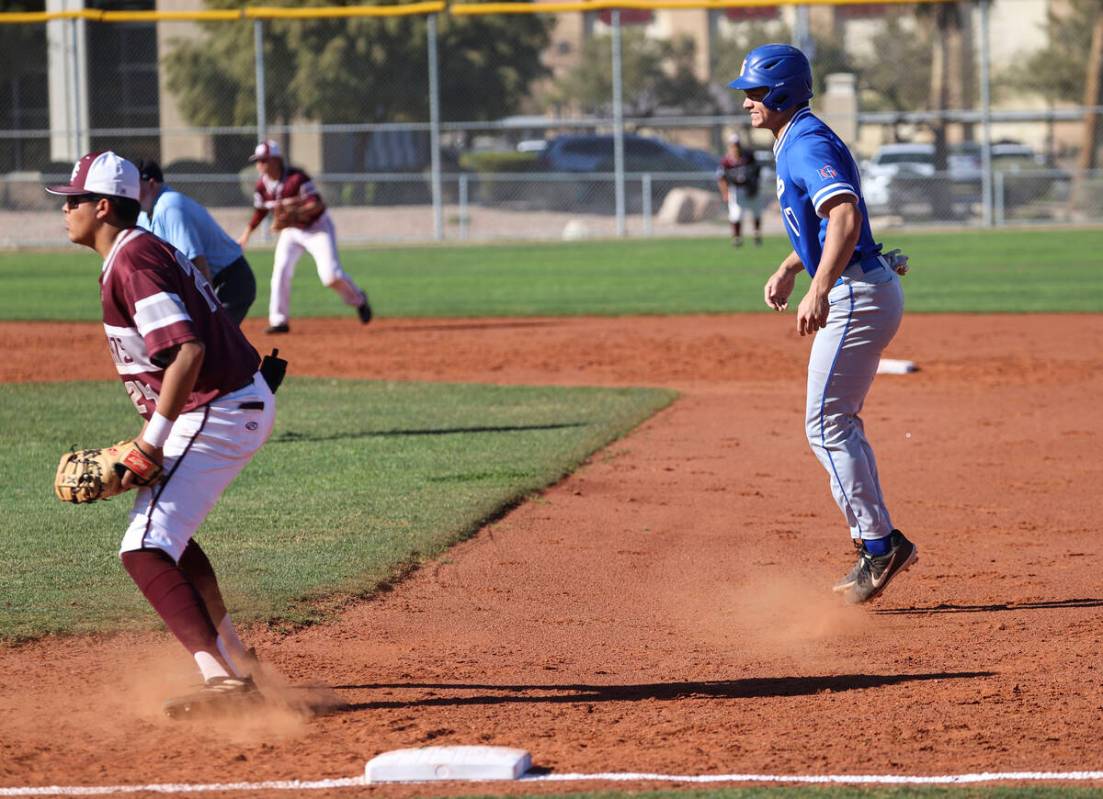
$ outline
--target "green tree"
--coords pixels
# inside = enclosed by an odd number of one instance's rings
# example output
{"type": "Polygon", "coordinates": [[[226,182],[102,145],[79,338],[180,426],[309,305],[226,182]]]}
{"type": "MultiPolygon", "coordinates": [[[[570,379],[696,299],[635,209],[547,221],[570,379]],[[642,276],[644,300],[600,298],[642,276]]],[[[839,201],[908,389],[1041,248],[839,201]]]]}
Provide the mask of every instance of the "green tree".
{"type": "MultiPolygon", "coordinates": [[[[700,80],[695,73],[696,44],[690,37],[677,37],[673,40],[648,38],[642,27],[627,27],[622,29],[622,82],[623,114],[633,117],[651,117],[664,109],[687,113],[713,113],[716,109],[716,104],[705,81],[700,80]]],[[[585,43],[579,62],[560,79],[548,95],[551,102],[576,108],[583,113],[608,116],[612,114],[612,36],[594,36],[585,43]]]]}
{"type": "MultiPolygon", "coordinates": [[[[428,121],[429,115],[426,21],[425,16],[372,18],[271,20],[264,22],[267,121],[289,123],[298,117],[324,123],[428,121]]],[[[549,21],[541,15],[482,16],[437,18],[442,118],[446,119],[493,119],[516,112],[532,81],[546,73],[539,56],[549,41],[549,21]]],[[[165,60],[169,87],[187,118],[197,125],[248,125],[256,122],[252,24],[207,23],[201,40],[179,42],[165,60]]],[[[240,7],[238,0],[205,0],[210,8],[240,7]]],[[[264,5],[304,6],[303,0],[264,0],[264,5]]],[[[306,0],[305,6],[332,6],[334,0],[306,0]]],[[[361,5],[351,0],[339,0],[338,5],[361,5]]],[[[358,148],[362,151],[368,137],[359,137],[358,148]]]]}
{"type": "Polygon", "coordinates": [[[879,29],[871,36],[872,55],[858,61],[859,84],[863,97],[863,107],[872,110],[886,110],[909,111],[926,107],[929,98],[931,77],[930,44],[925,30],[905,29],[901,23],[901,17],[895,14],[886,17],[879,29]]]}
{"type": "Polygon", "coordinates": [[[1085,77],[1089,56],[1093,28],[1098,15],[1103,12],[1103,0],[1070,0],[1061,13],[1050,9],[1045,25],[1048,42],[1046,46],[1025,56],[1021,63],[1004,71],[1000,76],[1001,83],[1054,100],[1080,103],[1084,98],[1085,77]]]}

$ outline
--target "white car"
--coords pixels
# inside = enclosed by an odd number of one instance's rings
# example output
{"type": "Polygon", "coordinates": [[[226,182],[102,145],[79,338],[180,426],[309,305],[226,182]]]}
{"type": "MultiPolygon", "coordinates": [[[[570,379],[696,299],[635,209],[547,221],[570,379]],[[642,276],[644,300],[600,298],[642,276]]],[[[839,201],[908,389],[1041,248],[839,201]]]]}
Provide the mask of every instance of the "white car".
{"type": "Polygon", "coordinates": [[[894,178],[903,174],[918,176],[932,176],[935,171],[934,157],[935,151],[933,144],[889,144],[882,146],[872,158],[862,163],[862,191],[867,207],[871,210],[886,210],[890,203],[890,186],[894,178]]]}

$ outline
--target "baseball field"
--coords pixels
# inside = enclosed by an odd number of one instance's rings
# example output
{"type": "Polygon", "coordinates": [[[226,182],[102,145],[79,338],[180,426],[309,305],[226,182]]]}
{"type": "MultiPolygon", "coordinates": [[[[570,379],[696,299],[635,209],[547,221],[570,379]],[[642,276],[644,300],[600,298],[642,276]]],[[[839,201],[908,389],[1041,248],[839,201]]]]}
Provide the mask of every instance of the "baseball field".
{"type": "Polygon", "coordinates": [[[1103,588],[1098,489],[1103,479],[1098,397],[1103,391],[1103,232],[1091,229],[888,235],[913,258],[904,282],[909,314],[885,357],[914,360],[920,371],[877,378],[863,414],[895,521],[920,548],[920,562],[870,607],[841,606],[828,588],[852,563],[847,531],[803,435],[804,370],[809,342],[796,334],[793,313],[773,314],[762,304],[762,283],[786,250],[780,237],[735,252],[723,239],[369,249],[343,252],[346,269],[369,291],[380,318],[365,328],[321,286],[307,260],[296,274],[290,336],[263,334],[270,252],[250,252],[260,296],[243,328],[259,351],[277,346],[290,363],[273,436],[197,534],[213,559],[233,613],[270,671],[274,701],[251,718],[185,725],[162,717],[160,703],[193,683],[192,664],[130,585],[115,556],[128,501],[69,507],[52,497],[52,474],[61,452],[133,436],[138,423],[104,346],[96,283],[100,261],[75,250],[0,254],[0,475],[9,489],[0,524],[0,796],[206,792],[221,796],[758,796],[1085,796],[1103,793],[1103,588]],[[387,750],[442,744],[493,744],[530,750],[537,770],[519,783],[364,785],[365,760],[387,750]]]}

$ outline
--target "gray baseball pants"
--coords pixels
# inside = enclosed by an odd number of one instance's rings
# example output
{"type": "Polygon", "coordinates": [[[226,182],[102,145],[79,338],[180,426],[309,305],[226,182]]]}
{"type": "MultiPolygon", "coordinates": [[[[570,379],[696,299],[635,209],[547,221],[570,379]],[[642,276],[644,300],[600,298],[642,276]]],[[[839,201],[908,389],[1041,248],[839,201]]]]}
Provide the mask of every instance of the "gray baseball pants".
{"type": "Polygon", "coordinates": [[[806,416],[806,433],[811,448],[828,473],[833,496],[846,518],[853,539],[874,539],[889,535],[893,527],[880,485],[874,453],[865,435],[860,413],[876,372],[883,351],[897,332],[904,311],[903,293],[897,275],[886,266],[863,273],[860,264],[848,268],[829,294],[830,309],[826,326],[816,333],[811,350],[808,369],[806,416]]]}

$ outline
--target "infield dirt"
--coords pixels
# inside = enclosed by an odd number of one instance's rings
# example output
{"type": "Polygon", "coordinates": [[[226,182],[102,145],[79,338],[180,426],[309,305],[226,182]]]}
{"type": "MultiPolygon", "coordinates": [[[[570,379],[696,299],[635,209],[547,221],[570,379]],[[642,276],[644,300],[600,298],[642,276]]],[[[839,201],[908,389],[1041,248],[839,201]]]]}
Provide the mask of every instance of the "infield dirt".
{"type": "MultiPolygon", "coordinates": [[[[190,663],[166,633],[50,639],[0,650],[0,786],[196,783],[351,777],[382,750],[433,744],[499,744],[529,749],[537,766],[560,772],[943,774],[970,771],[1100,769],[1103,765],[1103,587],[1098,494],[1103,478],[1098,400],[1103,393],[1103,315],[909,316],[887,356],[918,361],[918,374],[878,377],[863,413],[895,521],[920,547],[920,562],[870,608],[842,607],[827,589],[852,563],[848,535],[821,468],[803,442],[803,378],[808,342],[795,334],[792,315],[504,320],[384,320],[362,329],[350,320],[295,320],[291,336],[265,338],[256,319],[245,328],[260,350],[279,345],[294,374],[473,382],[674,387],[681,399],[574,473],[377,598],[347,609],[332,623],[285,635],[253,628],[246,637],[293,686],[289,701],[341,699],[342,710],[310,719],[282,706],[249,723],[178,724],[159,716],[159,702],[192,680],[190,663]]],[[[67,380],[114,377],[98,325],[0,324],[0,381],[42,379],[41,363],[65,363],[67,380]]],[[[517,793],[520,785],[343,788],[310,796],[517,793]]],[[[564,792],[566,785],[524,785],[524,792],[564,792]]]]}

